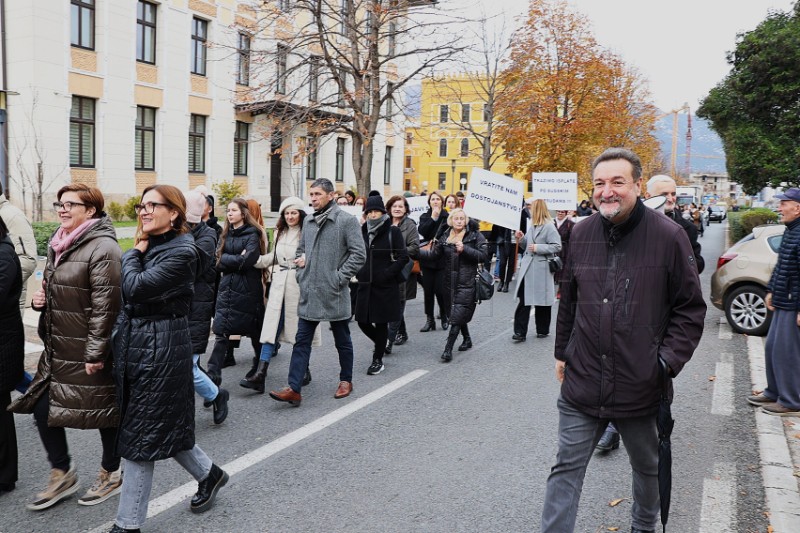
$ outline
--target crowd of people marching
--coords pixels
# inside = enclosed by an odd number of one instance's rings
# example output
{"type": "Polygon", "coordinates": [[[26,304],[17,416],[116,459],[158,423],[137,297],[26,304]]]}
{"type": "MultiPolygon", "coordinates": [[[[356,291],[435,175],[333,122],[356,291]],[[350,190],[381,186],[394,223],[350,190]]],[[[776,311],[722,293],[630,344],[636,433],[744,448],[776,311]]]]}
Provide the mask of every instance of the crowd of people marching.
{"type": "Polygon", "coordinates": [[[469,328],[476,306],[476,272],[481,264],[488,268],[495,253],[497,290],[507,293],[518,261],[514,341],[525,341],[531,307],[535,308],[537,337],[550,334],[550,309],[557,298],[550,258],[566,259],[572,216],[560,210],[554,222],[541,199],[524,208],[519,229],[494,228],[469,218],[463,209],[463,195],[428,194],[428,211],[415,223],[404,195],[383,199],[375,190],[366,198],[347,192],[339,197],[329,180],[319,178],[310,187],[311,214],[307,202],[292,196],[281,203],[276,227],[270,236],[256,201],[235,198],[226,207],[222,226],[213,215],[213,199],[203,187],[185,192],[166,184],[146,188],[136,209],[138,224],[134,248],[122,254],[102,193],[95,187],[74,183],[59,189],[54,207],[60,226],[50,239],[42,285],[29,299],[33,309],[40,312],[38,333],[45,345],[34,376],[26,381],[23,369],[24,333],[21,316],[26,300],[23,281],[34,269],[21,267],[35,253],[25,249],[30,224],[0,196],[0,297],[0,400],[0,493],[14,490],[18,467],[13,413],[33,415],[51,471],[47,484],[26,506],[32,510],[45,510],[78,491],[78,479],[64,428],[97,429],[103,449],[97,478],[77,503],[94,506],[120,493],[114,531],[138,531],[146,519],[155,461],[173,458],[199,482],[189,508],[195,513],[208,510],[229,476],[196,444],[194,435],[195,393],[212,409],[214,423],[221,424],[227,418],[229,393],[222,385],[222,369],[235,363],[233,351],[246,336],[253,348],[250,370],[238,381],[239,386],[263,394],[270,361],[282,344],[293,345],[287,387],[269,393],[275,400],[297,405],[302,401],[301,388],[312,380],[309,364],[312,347],[321,346],[319,322],[330,322],[341,370],[334,398],[346,398],[353,390],[353,350],[349,324],[354,320],[373,345],[369,376],[384,372],[384,357],[409,339],[404,310],[422,286],[426,322],[420,331],[449,330],[440,360],[450,362],[460,334],[459,352],[473,347],[469,328]],[[362,206],[361,219],[341,211],[340,205],[362,206]],[[204,368],[202,360],[213,332],[213,346],[204,368]],[[11,401],[14,388],[23,393],[11,401]]]}

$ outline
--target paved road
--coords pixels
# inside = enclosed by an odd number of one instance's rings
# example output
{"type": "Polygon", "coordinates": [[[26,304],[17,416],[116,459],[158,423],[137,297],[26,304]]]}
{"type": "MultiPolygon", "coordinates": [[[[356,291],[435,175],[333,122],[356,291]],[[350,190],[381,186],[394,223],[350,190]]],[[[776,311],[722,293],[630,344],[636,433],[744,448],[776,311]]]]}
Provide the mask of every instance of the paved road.
{"type": "MultiPolygon", "coordinates": [[[[444,332],[417,333],[424,321],[421,297],[409,304],[407,314],[411,340],[385,359],[386,370],[378,376],[366,376],[371,351],[365,337],[354,327],[356,354],[355,392],[349,399],[333,400],[339,367],[329,330],[323,331],[324,347],[314,351],[311,364],[314,380],[303,392],[303,404],[296,409],[237,387],[247,356],[244,346],[237,353],[240,364],[224,371],[223,384],[231,389],[231,415],[222,426],[213,426],[210,412],[197,405],[197,442],[218,463],[236,472],[210,513],[192,516],[183,497],[196,489],[188,476],[171,461],[158,463],[150,519],[144,531],[271,532],[517,532],[538,530],[546,477],[555,455],[558,386],[553,376],[552,337],[511,343],[512,295],[499,294],[479,307],[471,328],[476,346],[447,365],[438,360],[445,340],[444,332]]],[[[743,398],[751,389],[745,339],[720,326],[721,312],[709,306],[704,337],[694,358],[676,381],[674,491],[669,530],[685,532],[766,532],[767,524],[754,417],[743,398]]],[[[96,530],[114,518],[117,499],[91,508],[79,507],[73,498],[41,514],[25,511],[24,504],[46,481],[48,466],[30,416],[16,417],[24,468],[16,491],[0,498],[0,532],[66,532],[96,530]]],[[[629,531],[630,471],[623,449],[606,456],[594,456],[587,475],[576,532],[629,531]],[[613,507],[608,503],[620,497],[624,501],[613,507]]],[[[68,431],[73,454],[84,488],[90,484],[99,465],[100,445],[96,431],[68,431]]],[[[711,273],[723,248],[725,225],[713,224],[702,239],[708,271],[702,275],[706,294],[711,273]]],[[[271,364],[267,386],[274,389],[285,385],[290,353],[285,348],[271,364]]]]}

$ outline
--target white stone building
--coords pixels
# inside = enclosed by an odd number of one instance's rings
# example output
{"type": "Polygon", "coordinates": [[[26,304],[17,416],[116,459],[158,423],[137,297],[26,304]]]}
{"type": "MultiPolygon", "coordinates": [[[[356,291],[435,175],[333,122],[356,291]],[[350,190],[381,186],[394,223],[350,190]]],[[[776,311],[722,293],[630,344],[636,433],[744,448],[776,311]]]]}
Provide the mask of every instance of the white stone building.
{"type": "MultiPolygon", "coordinates": [[[[16,0],[5,3],[7,77],[0,86],[20,94],[8,98],[8,154],[11,198],[19,204],[25,196],[29,211],[40,165],[45,206],[64,183],[85,182],[98,186],[108,199],[123,202],[153,183],[168,183],[185,190],[204,183],[210,190],[213,184],[232,180],[241,184],[246,196],[260,200],[265,211],[276,210],[283,197],[306,194],[309,174],[331,179],[341,191],[354,186],[349,136],[334,133],[321,139],[315,158],[297,150],[303,146],[305,133],[300,126],[279,138],[280,151],[274,152],[267,118],[270,106],[281,100],[243,98],[258,76],[270,75],[269,67],[250,72],[248,48],[276,46],[280,31],[291,31],[291,18],[268,39],[262,33],[249,37],[246,28],[255,26],[259,14],[251,8],[252,0],[16,0]],[[248,111],[238,111],[249,100],[248,111]]],[[[402,190],[404,125],[399,117],[382,125],[383,134],[373,142],[372,186],[385,193],[402,190]]],[[[283,7],[291,3],[287,0],[274,0],[283,7]]]]}

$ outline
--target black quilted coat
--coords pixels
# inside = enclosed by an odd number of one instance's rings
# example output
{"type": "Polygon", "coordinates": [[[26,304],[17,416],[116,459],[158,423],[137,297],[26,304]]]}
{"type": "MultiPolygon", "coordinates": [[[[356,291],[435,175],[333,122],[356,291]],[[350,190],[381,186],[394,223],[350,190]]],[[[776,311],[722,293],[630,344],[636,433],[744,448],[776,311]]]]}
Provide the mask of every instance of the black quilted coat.
{"type": "Polygon", "coordinates": [[[187,317],[190,311],[199,253],[190,234],[177,235],[172,230],[166,234],[152,237],[146,254],[132,248],[122,256],[122,289],[124,306],[112,336],[115,361],[114,374],[121,414],[117,451],[124,458],[135,461],[152,461],[169,458],[194,446],[194,392],[192,370],[192,350],[187,317]]]}
{"type": "Polygon", "coordinates": [[[197,276],[195,280],[194,295],[189,316],[189,326],[194,354],[205,354],[207,347],[210,330],[210,323],[214,313],[217,274],[215,265],[216,259],[217,235],[214,229],[203,223],[198,223],[191,230],[191,234],[194,238],[198,250],[199,258],[197,268],[197,276]]]}
{"type": "Polygon", "coordinates": [[[19,308],[19,301],[22,285],[20,263],[10,239],[6,237],[0,243],[0,330],[2,334],[0,338],[0,393],[6,393],[12,391],[22,378],[23,372],[24,346],[24,330],[19,308]]]}
{"type": "Polygon", "coordinates": [[[218,335],[242,335],[259,337],[264,311],[264,289],[262,283],[262,272],[254,266],[261,254],[260,247],[260,230],[252,226],[246,224],[238,228],[230,230],[224,242],[224,247],[221,251],[217,269],[222,275],[219,285],[213,325],[213,332],[218,335]]]}

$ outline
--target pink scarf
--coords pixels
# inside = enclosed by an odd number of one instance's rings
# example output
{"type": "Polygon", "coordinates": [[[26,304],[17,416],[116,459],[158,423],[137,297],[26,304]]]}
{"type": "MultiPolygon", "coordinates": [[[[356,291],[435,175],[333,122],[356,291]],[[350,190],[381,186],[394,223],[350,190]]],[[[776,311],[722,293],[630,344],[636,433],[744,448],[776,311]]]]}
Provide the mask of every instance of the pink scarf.
{"type": "Polygon", "coordinates": [[[84,222],[70,232],[67,234],[61,226],[55,233],[50,242],[50,247],[55,251],[55,266],[57,266],[63,253],[81,236],[96,223],[101,219],[93,218],[84,222]]]}

